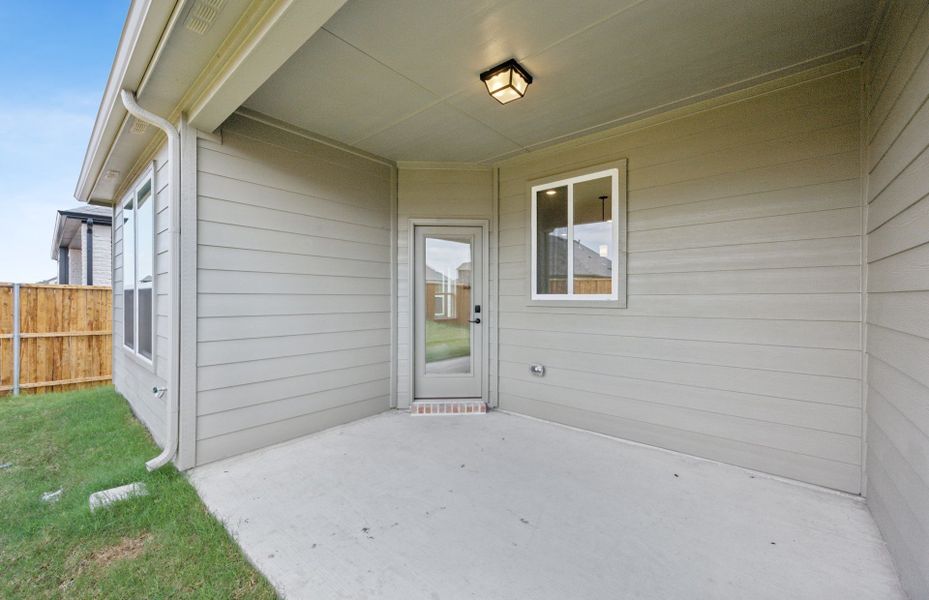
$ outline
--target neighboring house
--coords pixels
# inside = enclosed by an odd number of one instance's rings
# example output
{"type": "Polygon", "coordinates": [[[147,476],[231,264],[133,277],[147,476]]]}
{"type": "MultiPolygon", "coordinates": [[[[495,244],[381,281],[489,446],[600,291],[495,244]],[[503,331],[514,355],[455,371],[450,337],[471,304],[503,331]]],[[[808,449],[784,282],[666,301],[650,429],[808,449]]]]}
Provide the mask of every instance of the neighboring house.
{"type": "MultiPolygon", "coordinates": [[[[573,243],[572,269],[575,294],[584,289],[591,293],[609,293],[612,282],[612,261],[605,251],[604,255],[575,239],[573,243]]],[[[567,293],[568,255],[567,239],[555,234],[548,234],[545,238],[545,244],[538,251],[538,264],[544,265],[547,273],[552,274],[547,279],[547,293],[567,293]]]]}
{"type": "Polygon", "coordinates": [[[428,299],[430,303],[427,308],[426,317],[435,321],[445,321],[458,318],[458,294],[460,282],[444,275],[427,264],[424,272],[425,288],[424,297],[428,299]]]}
{"type": "Polygon", "coordinates": [[[112,234],[112,208],[85,205],[77,208],[58,211],[52,241],[52,259],[58,262],[58,275],[53,281],[58,284],[111,286],[112,234]]]}
{"type": "Polygon", "coordinates": [[[457,281],[459,285],[471,286],[472,266],[470,260],[459,265],[456,269],[457,277],[457,281]]]}
{"type": "Polygon", "coordinates": [[[428,398],[472,398],[508,410],[865,496],[913,597],[929,597],[929,476],[929,320],[929,155],[926,146],[929,127],[929,2],[892,0],[547,3],[490,1],[473,11],[469,2],[229,1],[221,3],[134,0],[77,183],[78,200],[114,206],[114,384],[182,470],[428,398]],[[422,368],[424,241],[452,236],[467,247],[472,268],[471,374],[431,378],[422,368]],[[536,77],[521,100],[503,106],[491,98],[478,74],[513,55],[536,77]],[[543,239],[547,231],[564,231],[565,257],[546,264],[543,239]],[[529,364],[545,365],[544,378],[529,373],[529,364]],[[577,286],[586,272],[597,287],[577,286]]]}

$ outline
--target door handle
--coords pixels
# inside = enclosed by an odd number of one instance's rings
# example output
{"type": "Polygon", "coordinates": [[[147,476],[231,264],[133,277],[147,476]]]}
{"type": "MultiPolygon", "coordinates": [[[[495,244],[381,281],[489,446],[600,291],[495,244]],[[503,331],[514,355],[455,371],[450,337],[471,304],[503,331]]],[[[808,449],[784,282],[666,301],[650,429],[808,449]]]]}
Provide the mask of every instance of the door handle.
{"type": "Polygon", "coordinates": [[[469,319],[469,323],[478,324],[482,323],[481,322],[481,320],[478,316],[478,318],[470,320],[469,319]]]}

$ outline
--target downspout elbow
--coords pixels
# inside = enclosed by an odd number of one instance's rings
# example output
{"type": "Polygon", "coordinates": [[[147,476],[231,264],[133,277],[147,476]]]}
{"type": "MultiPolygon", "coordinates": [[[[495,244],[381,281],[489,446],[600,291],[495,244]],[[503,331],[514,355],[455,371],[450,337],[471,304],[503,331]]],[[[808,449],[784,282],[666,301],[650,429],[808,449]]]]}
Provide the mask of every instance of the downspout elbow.
{"type": "Polygon", "coordinates": [[[120,96],[125,109],[135,118],[158,127],[166,134],[168,141],[168,152],[170,164],[169,243],[169,251],[171,258],[170,288],[169,293],[171,307],[170,311],[171,335],[169,342],[170,367],[168,373],[165,391],[156,387],[155,394],[161,393],[167,396],[165,400],[167,416],[166,420],[167,432],[163,451],[156,457],[145,463],[148,470],[153,471],[165,465],[173,459],[177,452],[179,436],[179,338],[180,334],[179,295],[180,280],[179,241],[180,159],[180,138],[178,130],[168,120],[142,108],[137,102],[134,94],[127,90],[122,90],[120,96]]]}

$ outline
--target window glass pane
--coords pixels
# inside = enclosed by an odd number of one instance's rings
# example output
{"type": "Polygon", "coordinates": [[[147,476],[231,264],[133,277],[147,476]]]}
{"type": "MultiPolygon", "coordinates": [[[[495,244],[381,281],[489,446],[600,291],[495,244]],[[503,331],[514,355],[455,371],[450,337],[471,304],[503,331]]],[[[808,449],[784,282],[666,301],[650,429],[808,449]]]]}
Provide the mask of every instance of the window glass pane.
{"type": "Polygon", "coordinates": [[[426,299],[433,298],[434,313],[426,315],[425,332],[425,373],[430,374],[465,374],[471,372],[471,300],[472,242],[471,237],[455,236],[430,236],[425,237],[425,265],[426,299]]]}
{"type": "Polygon", "coordinates": [[[567,294],[567,237],[568,233],[567,196],[567,186],[536,192],[536,249],[537,283],[536,294],[567,294]]]}
{"type": "Polygon", "coordinates": [[[135,348],[135,293],[135,229],[134,200],[129,200],[122,209],[122,257],[123,309],[123,321],[124,329],[123,334],[124,344],[131,348],[135,348]]]}
{"type": "Polygon", "coordinates": [[[573,268],[574,294],[579,295],[601,294],[608,295],[612,293],[612,273],[615,244],[613,237],[612,215],[611,178],[607,177],[574,184],[573,194],[574,208],[573,214],[574,220],[573,237],[574,241],[573,268]]]}
{"type": "Polygon", "coordinates": [[[152,358],[152,346],[154,259],[153,234],[154,228],[154,201],[151,188],[151,180],[138,191],[136,206],[136,229],[137,237],[136,241],[138,306],[138,350],[140,354],[148,358],[152,358]]]}

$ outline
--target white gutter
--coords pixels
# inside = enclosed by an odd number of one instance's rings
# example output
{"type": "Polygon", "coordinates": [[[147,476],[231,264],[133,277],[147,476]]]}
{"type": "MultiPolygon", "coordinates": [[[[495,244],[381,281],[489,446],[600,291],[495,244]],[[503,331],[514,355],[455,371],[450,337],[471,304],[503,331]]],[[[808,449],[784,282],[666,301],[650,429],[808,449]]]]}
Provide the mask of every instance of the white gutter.
{"type": "Polygon", "coordinates": [[[179,308],[180,290],[180,240],[179,221],[180,187],[180,137],[176,128],[167,120],[144,109],[139,106],[133,93],[124,89],[119,95],[126,109],[133,117],[153,125],[165,132],[168,140],[168,150],[170,173],[169,228],[169,246],[168,251],[171,258],[171,271],[169,279],[170,317],[169,368],[166,380],[167,394],[166,402],[167,418],[167,433],[164,448],[160,455],[146,462],[147,470],[153,471],[167,464],[177,453],[179,434],[179,380],[180,358],[179,354],[180,332],[180,312],[179,308]]]}

